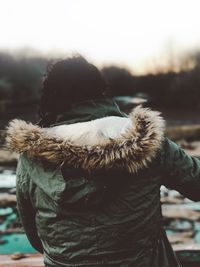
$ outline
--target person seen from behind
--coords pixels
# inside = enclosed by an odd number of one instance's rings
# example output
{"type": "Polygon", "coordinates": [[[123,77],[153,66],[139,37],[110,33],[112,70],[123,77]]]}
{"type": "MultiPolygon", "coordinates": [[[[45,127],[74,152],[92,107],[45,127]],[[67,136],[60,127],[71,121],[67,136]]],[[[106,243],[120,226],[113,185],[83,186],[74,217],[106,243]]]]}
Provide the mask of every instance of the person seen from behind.
{"type": "Polygon", "coordinates": [[[163,227],[160,198],[160,186],[164,185],[179,192],[194,201],[200,201],[200,161],[188,155],[177,145],[164,136],[164,122],[159,113],[146,108],[136,107],[128,116],[123,113],[112,99],[105,96],[107,85],[98,69],[82,57],[78,56],[60,60],[49,68],[43,83],[43,90],[40,105],[40,124],[36,125],[19,120],[10,121],[7,133],[7,143],[12,150],[20,154],[17,170],[17,198],[20,217],[29,241],[36,250],[43,254],[45,266],[52,267],[170,267],[181,266],[169,243],[163,227]]]}

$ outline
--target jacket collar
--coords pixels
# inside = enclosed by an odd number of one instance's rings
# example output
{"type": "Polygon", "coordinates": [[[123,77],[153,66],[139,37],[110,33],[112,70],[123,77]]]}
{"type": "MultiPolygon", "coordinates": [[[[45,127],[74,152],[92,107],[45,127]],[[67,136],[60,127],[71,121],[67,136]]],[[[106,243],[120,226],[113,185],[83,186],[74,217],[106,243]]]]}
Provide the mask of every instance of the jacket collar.
{"type": "Polygon", "coordinates": [[[51,126],[54,126],[64,124],[71,124],[81,122],[89,121],[108,116],[116,116],[123,117],[126,115],[122,113],[117,105],[113,100],[105,98],[106,99],[101,98],[103,99],[93,99],[81,102],[74,103],[69,111],[63,112],[62,114],[58,114],[55,120],[55,123],[51,124],[51,126]]]}

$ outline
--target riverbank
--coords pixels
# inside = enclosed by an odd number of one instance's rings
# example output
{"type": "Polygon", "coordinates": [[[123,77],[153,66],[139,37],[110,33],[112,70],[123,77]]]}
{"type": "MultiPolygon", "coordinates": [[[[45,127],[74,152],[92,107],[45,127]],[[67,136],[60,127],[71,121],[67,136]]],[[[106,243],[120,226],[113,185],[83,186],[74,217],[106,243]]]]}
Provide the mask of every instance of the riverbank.
{"type": "Polygon", "coordinates": [[[25,254],[20,256],[24,257],[23,258],[14,260],[13,258],[12,260],[12,255],[0,255],[0,267],[36,267],[44,267],[42,255],[40,254],[25,254]]]}

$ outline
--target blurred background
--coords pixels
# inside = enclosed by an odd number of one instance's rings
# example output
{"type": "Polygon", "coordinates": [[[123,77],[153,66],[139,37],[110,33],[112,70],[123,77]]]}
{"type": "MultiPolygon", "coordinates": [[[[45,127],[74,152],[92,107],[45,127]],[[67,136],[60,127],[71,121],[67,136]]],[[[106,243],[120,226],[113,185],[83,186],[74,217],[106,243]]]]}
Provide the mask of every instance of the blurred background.
{"type": "MultiPolygon", "coordinates": [[[[41,0],[0,0],[0,234],[0,262],[9,259],[11,254],[13,258],[23,257],[23,253],[35,253],[24,235],[17,215],[15,189],[15,172],[17,160],[17,156],[6,150],[4,142],[5,128],[9,120],[16,118],[20,118],[34,122],[38,122],[38,102],[40,98],[42,78],[49,63],[56,59],[66,57],[73,54],[81,54],[89,61],[96,65],[110,84],[113,96],[121,108],[127,113],[139,103],[161,111],[167,122],[166,135],[178,143],[192,155],[200,157],[200,21],[199,14],[200,4],[199,0],[170,0],[166,1],[154,0],[149,1],[145,0],[100,0],[41,0]],[[21,253],[12,255],[16,252],[21,253]]],[[[185,266],[200,266],[200,203],[194,203],[178,194],[163,187],[161,191],[163,206],[164,224],[171,243],[185,266]]],[[[36,256],[33,261],[38,262],[36,266],[42,266],[40,259],[36,256]]]]}

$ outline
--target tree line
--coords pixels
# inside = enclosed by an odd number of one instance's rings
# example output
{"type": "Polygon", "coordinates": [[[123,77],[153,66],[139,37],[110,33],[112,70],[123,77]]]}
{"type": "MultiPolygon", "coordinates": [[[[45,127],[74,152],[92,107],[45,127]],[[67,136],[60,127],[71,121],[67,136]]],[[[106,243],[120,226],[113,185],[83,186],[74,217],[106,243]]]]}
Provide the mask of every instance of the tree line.
{"type": "MultiPolygon", "coordinates": [[[[115,66],[102,67],[102,74],[106,79],[109,85],[112,96],[121,96],[126,95],[133,96],[139,93],[142,93],[146,95],[149,101],[149,105],[154,106],[154,107],[200,109],[200,53],[195,53],[186,61],[187,65],[178,71],[173,70],[169,70],[166,72],[160,72],[152,74],[140,75],[133,75],[128,69],[115,66]]],[[[12,106],[23,103],[25,109],[27,103],[32,103],[33,109],[36,107],[41,91],[41,84],[42,78],[50,59],[44,57],[38,56],[24,57],[26,56],[17,56],[1,52],[0,55],[0,114],[3,109],[1,108],[7,103],[12,106]]]]}

